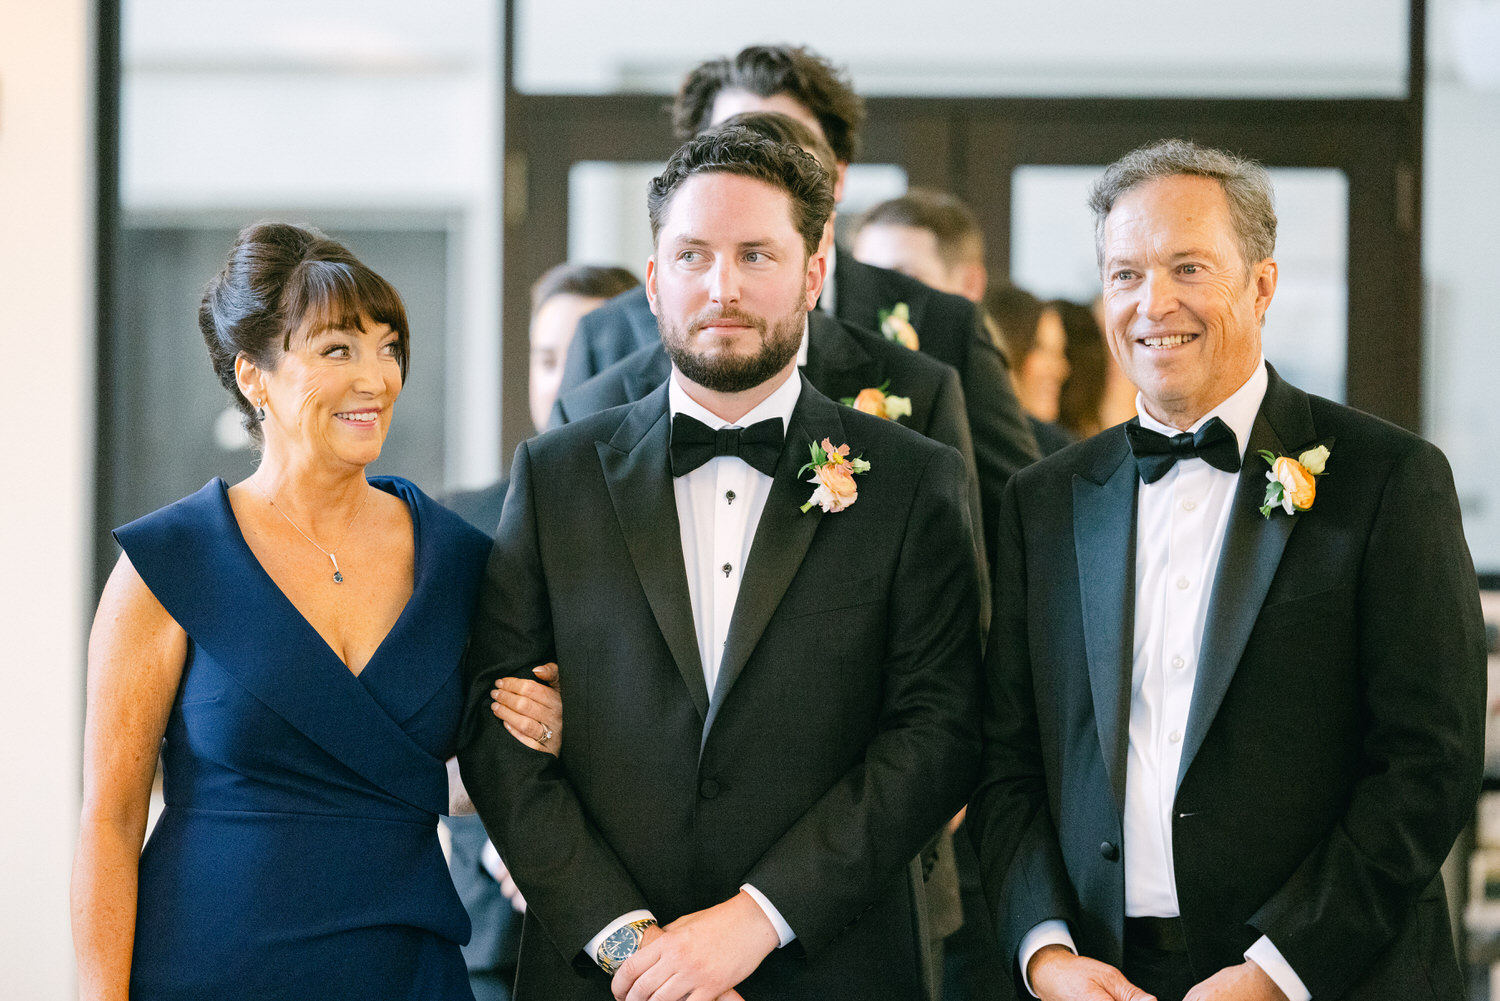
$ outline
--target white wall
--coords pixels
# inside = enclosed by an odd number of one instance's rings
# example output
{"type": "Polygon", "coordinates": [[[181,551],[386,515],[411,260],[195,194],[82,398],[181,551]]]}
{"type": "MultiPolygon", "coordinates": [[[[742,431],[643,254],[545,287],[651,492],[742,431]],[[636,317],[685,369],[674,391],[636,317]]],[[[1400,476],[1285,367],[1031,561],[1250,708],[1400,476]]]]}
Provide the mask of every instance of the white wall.
{"type": "Polygon", "coordinates": [[[1423,244],[1425,288],[1424,422],[1428,437],[1444,449],[1454,468],[1470,548],[1480,572],[1500,573],[1500,464],[1495,461],[1496,444],[1500,442],[1500,408],[1495,400],[1500,374],[1500,185],[1495,165],[1500,162],[1500,19],[1500,4],[1490,2],[1489,41],[1479,43],[1487,53],[1490,80],[1481,86],[1472,70],[1461,74],[1456,57],[1456,42],[1474,40],[1484,24],[1460,24],[1455,19],[1467,8],[1483,7],[1464,0],[1440,0],[1430,8],[1429,47],[1430,76],[1426,117],[1423,244]]]}
{"type": "Polygon", "coordinates": [[[0,1],[0,351],[4,360],[0,415],[7,482],[0,499],[0,752],[4,820],[0,835],[0,993],[9,998],[49,1001],[73,995],[73,968],[68,919],[67,884],[79,809],[82,673],[91,535],[93,408],[91,49],[88,0],[0,1]]]}
{"type": "Polygon", "coordinates": [[[857,88],[864,94],[1184,96],[1399,96],[1405,93],[1408,0],[1258,0],[1254,3],[1122,3],[1117,0],[1069,0],[1064,4],[1017,0],[925,0],[919,5],[837,0],[812,5],[802,0],[766,0],[744,5],[707,4],[690,0],[517,0],[518,82],[523,90],[568,93],[626,90],[671,93],[685,71],[709,54],[730,53],[752,43],[805,43],[848,69],[857,88]]]}
{"type": "Polygon", "coordinates": [[[448,220],[454,251],[449,310],[445,463],[451,486],[488,484],[500,475],[499,421],[471,416],[499,414],[500,221],[500,5],[489,0],[361,0],[256,0],[122,0],[121,203],[131,216],[230,221],[236,228],[274,211],[316,224],[333,212],[340,218],[414,213],[448,220]]]}

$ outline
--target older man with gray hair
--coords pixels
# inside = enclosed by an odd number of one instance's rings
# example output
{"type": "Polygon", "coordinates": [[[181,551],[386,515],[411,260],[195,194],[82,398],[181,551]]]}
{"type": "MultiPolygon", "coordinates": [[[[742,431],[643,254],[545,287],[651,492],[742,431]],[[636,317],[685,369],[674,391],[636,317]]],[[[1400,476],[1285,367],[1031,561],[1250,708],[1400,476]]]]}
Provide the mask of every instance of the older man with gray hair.
{"type": "Polygon", "coordinates": [[[1021,985],[1042,999],[1451,999],[1464,996],[1438,868],[1473,810],[1481,772],[1486,660],[1476,584],[1447,460],[1418,436],[1286,384],[1261,355],[1261,326],[1277,285],[1270,179],[1261,166],[1186,142],[1164,141],[1133,152],[1107,169],[1093,191],[1108,343],[1139,392],[1136,419],[1041,461],[1012,479],[999,525],[981,780],[969,814],[1003,955],[1021,985]]]}

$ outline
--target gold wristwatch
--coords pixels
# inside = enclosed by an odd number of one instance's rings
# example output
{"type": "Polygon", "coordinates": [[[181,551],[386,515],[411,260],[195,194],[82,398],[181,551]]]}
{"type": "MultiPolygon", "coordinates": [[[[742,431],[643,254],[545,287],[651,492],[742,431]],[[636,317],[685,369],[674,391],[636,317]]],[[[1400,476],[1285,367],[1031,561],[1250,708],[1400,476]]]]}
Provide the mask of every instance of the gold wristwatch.
{"type": "Polygon", "coordinates": [[[611,975],[632,955],[639,949],[643,941],[645,929],[657,925],[656,919],[647,917],[639,919],[621,926],[604,939],[597,948],[596,961],[604,972],[611,975]]]}

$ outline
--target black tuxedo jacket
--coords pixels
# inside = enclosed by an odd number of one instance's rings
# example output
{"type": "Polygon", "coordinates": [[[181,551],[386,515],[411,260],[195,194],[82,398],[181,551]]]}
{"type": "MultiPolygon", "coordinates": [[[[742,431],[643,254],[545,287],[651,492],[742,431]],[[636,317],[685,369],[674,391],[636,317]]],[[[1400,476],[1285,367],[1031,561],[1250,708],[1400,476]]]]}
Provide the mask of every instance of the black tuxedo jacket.
{"type": "MultiPolygon", "coordinates": [[[[1463,995],[1438,868],[1473,811],[1482,769],[1485,657],[1477,588],[1449,469],[1438,449],[1393,425],[1292,388],[1273,373],[1249,441],[1208,611],[1172,815],[1175,876],[1190,960],[1199,980],[1243,960],[1242,951],[1265,933],[1317,999],[1453,999],[1463,995]],[[1260,515],[1267,466],[1256,450],[1294,455],[1321,442],[1332,450],[1311,510],[1260,515]]],[[[1083,955],[1120,964],[1125,897],[1122,828],[1133,651],[1134,546],[1137,472],[1122,426],[1055,454],[1018,476],[1007,493],[1000,533],[994,614],[987,655],[982,776],[969,815],[1002,948],[1013,964],[1021,938],[1042,919],[1065,918],[1083,955]]]]}
{"type": "Polygon", "coordinates": [[[957,453],[894,424],[835,405],[804,381],[765,510],[757,528],[714,693],[707,690],[698,652],[667,455],[669,426],[665,385],[634,406],[611,409],[520,445],[466,664],[471,694],[460,761],[468,791],[528,900],[517,998],[607,998],[608,980],[582,951],[611,919],[647,907],[663,922],[728,899],[747,881],[768,895],[798,935],[795,944],[773,952],[744,986],[746,997],[920,996],[914,921],[906,865],[967,796],[977,768],[977,614],[972,547],[952,544],[971,530],[962,497],[965,471],[957,453]],[[567,722],[560,760],[530,750],[510,737],[488,709],[488,690],[499,675],[525,676],[534,664],[559,662],[567,722]],[[813,440],[848,444],[872,463],[853,506],[836,514],[800,511],[813,489],[798,472],[813,440]]]}
{"type": "MultiPolygon", "coordinates": [[[[811,384],[830,399],[840,400],[856,396],[861,390],[889,383],[888,392],[909,397],[913,412],[899,421],[921,434],[959,450],[969,474],[966,494],[974,524],[982,518],[973,444],[965,411],[963,391],[955,369],[815,310],[809,314],[808,360],[801,372],[811,384]]],[[[605,409],[642,399],[667,380],[672,367],[659,338],[654,344],[638,350],[581,385],[560,395],[553,411],[550,426],[557,427],[605,409]]],[[[980,577],[982,622],[987,622],[989,579],[981,534],[974,534],[980,577]]]]}
{"type": "MultiPolygon", "coordinates": [[[[835,269],[837,319],[866,331],[879,332],[879,312],[905,302],[923,353],[955,367],[963,387],[979,480],[986,550],[993,552],[993,530],[1006,480],[1041,454],[1013,391],[1005,358],[982,324],[975,305],[963,297],[940,292],[899,272],[863,264],[838,248],[835,269]]],[[[644,346],[659,342],[659,332],[643,286],[622,293],[581,319],[566,359],[561,392],[565,393],[644,346]]]]}

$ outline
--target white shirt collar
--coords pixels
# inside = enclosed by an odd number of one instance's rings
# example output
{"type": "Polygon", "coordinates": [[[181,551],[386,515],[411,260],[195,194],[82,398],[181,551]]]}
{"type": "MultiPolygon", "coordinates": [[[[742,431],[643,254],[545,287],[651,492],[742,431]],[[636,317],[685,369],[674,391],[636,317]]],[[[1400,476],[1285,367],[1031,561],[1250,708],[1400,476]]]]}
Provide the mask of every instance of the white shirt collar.
{"type": "Polygon", "coordinates": [[[735,422],[726,421],[692,399],[678,381],[683,377],[674,369],[670,378],[668,388],[669,418],[681,413],[693,417],[715,430],[731,427],[748,427],[762,420],[777,418],[782,419],[784,431],[789,428],[791,417],[800,396],[802,380],[798,370],[791,371],[780,386],[758,405],[735,422]]]}
{"type": "MultiPolygon", "coordinates": [[[[1187,432],[1195,432],[1216,415],[1235,433],[1242,461],[1243,461],[1252,428],[1267,389],[1268,377],[1263,354],[1255,369],[1247,380],[1235,392],[1204,415],[1189,428],[1187,432]]],[[[1181,433],[1179,429],[1166,425],[1152,417],[1144,407],[1142,395],[1138,392],[1135,405],[1141,426],[1169,436],[1181,433]]]]}

